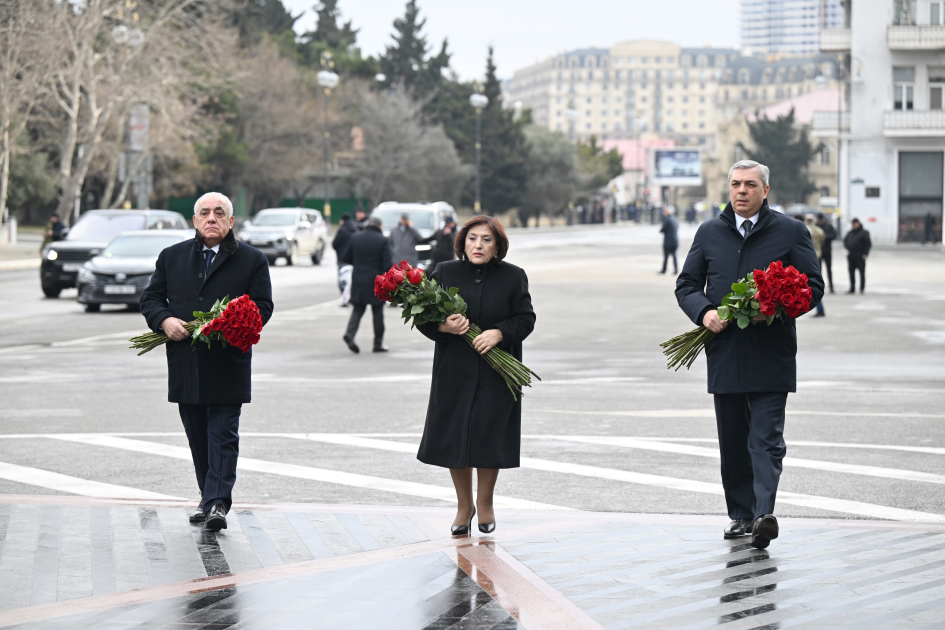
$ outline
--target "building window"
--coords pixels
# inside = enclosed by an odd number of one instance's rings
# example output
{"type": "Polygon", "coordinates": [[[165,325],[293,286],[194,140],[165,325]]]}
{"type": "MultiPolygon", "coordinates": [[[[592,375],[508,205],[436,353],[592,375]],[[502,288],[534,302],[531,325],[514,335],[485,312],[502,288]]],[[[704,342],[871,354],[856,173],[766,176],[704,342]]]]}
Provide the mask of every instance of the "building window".
{"type": "Polygon", "coordinates": [[[673,110],[671,109],[666,110],[666,116],[672,116],[673,114],[673,110]]]}
{"type": "Polygon", "coordinates": [[[647,64],[648,62],[648,57],[641,57],[641,64],[647,64]]]}
{"type": "Polygon", "coordinates": [[[662,57],[657,56],[657,57],[654,58],[654,63],[656,64],[660,64],[662,61],[662,57]]]}
{"type": "Polygon", "coordinates": [[[668,122],[666,126],[666,130],[669,132],[673,132],[674,130],[674,126],[672,122],[668,122]]]}
{"type": "Polygon", "coordinates": [[[593,116],[592,115],[592,111],[591,110],[587,110],[586,112],[586,116],[589,117],[593,116]]]}
{"type": "Polygon", "coordinates": [[[562,124],[560,123],[559,122],[556,126],[556,130],[561,131],[562,129],[562,124]]]}
{"type": "Polygon", "coordinates": [[[684,116],[688,116],[688,111],[687,109],[683,109],[682,111],[681,109],[681,115],[684,116]]]}
{"type": "Polygon", "coordinates": [[[929,67],[928,69],[930,88],[929,105],[930,109],[934,109],[938,110],[945,109],[945,68],[941,68],[929,67]]]}
{"type": "Polygon", "coordinates": [[[899,110],[912,110],[914,107],[914,77],[915,71],[914,67],[893,67],[894,83],[894,109],[899,110]]]}
{"type": "Polygon", "coordinates": [[[621,115],[621,111],[619,110],[614,110],[614,116],[618,117],[621,115]]]}
{"type": "Polygon", "coordinates": [[[607,127],[607,123],[603,123],[602,126],[602,130],[606,131],[608,126],[607,127]]]}
{"type": "Polygon", "coordinates": [[[930,25],[945,25],[945,1],[941,0],[932,0],[929,5],[930,25]]]}
{"type": "Polygon", "coordinates": [[[894,0],[894,25],[916,25],[916,0],[894,0]]]}
{"type": "Polygon", "coordinates": [[[614,127],[614,131],[619,131],[621,130],[621,126],[620,123],[615,123],[614,127]]]}
{"type": "Polygon", "coordinates": [[[688,123],[684,122],[682,124],[682,129],[688,129],[688,123]]]}
{"type": "Polygon", "coordinates": [[[641,100],[642,103],[646,103],[647,102],[647,98],[646,96],[642,96],[640,100],[641,100]]]}
{"type": "Polygon", "coordinates": [[[739,70],[738,81],[741,84],[748,84],[750,81],[750,71],[746,69],[739,70]]]}
{"type": "Polygon", "coordinates": [[[829,187],[825,186],[820,188],[820,196],[823,197],[829,197],[830,195],[830,191],[829,187]]]}
{"type": "Polygon", "coordinates": [[[830,165],[830,152],[827,146],[823,146],[820,153],[820,163],[823,165],[830,165]]]}
{"type": "Polygon", "coordinates": [[[680,62],[681,66],[685,67],[689,67],[691,64],[691,57],[687,55],[680,57],[680,62]]]}
{"type": "Polygon", "coordinates": [[[586,102],[590,104],[591,102],[592,104],[592,98],[590,97],[589,96],[586,100],[586,102]]]}
{"type": "Polygon", "coordinates": [[[607,116],[608,114],[608,110],[602,110],[601,115],[603,116],[607,116]]]}

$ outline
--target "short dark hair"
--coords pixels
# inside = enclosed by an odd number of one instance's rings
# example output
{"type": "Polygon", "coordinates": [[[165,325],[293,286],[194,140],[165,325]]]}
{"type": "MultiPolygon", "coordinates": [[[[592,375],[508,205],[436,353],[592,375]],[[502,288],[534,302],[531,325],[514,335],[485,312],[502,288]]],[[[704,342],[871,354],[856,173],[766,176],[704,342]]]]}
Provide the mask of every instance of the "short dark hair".
{"type": "Polygon", "coordinates": [[[860,223],[862,226],[862,222],[857,218],[854,218],[851,220],[851,224],[856,223],[860,223]]]}
{"type": "Polygon", "coordinates": [[[347,221],[351,220],[351,216],[347,213],[343,213],[340,217],[340,222],[343,223],[347,222],[347,221]]]}
{"type": "Polygon", "coordinates": [[[496,241],[496,252],[495,257],[498,261],[504,259],[509,249],[509,241],[502,225],[496,218],[483,215],[478,215],[467,221],[458,233],[454,242],[454,251],[459,258],[463,259],[465,255],[465,241],[470,230],[474,227],[481,225],[485,225],[490,228],[496,241]]]}

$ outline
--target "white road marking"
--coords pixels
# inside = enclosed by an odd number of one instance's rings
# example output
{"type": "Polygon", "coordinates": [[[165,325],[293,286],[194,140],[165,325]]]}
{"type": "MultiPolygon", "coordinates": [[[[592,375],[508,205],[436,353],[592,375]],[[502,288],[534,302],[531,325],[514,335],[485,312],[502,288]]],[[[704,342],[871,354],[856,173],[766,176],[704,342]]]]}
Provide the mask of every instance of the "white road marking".
{"type": "MultiPolygon", "coordinates": [[[[237,466],[238,471],[251,471],[394,493],[440,500],[456,503],[455,491],[451,488],[304,466],[240,457],[237,466]]],[[[188,448],[141,440],[135,440],[103,434],[51,434],[44,437],[66,441],[113,448],[191,461],[191,454],[188,448]]],[[[559,510],[573,511],[571,508],[507,497],[495,496],[495,506],[507,509],[559,510]]]]}
{"type": "Polygon", "coordinates": [[[7,418],[49,417],[78,417],[84,415],[81,409],[67,408],[65,409],[0,409],[0,417],[7,418]]]}
{"type": "MultiPolygon", "coordinates": [[[[837,448],[865,449],[888,450],[939,455],[945,455],[945,448],[939,447],[933,447],[860,443],[843,443],[795,440],[791,440],[787,441],[788,447],[797,446],[807,446],[837,448]]],[[[689,438],[667,437],[636,437],[632,439],[671,442],[692,442],[717,444],[717,438],[689,438]]],[[[523,438],[543,439],[551,436],[535,435],[523,436],[523,438]]]]}
{"type": "MultiPolygon", "coordinates": [[[[784,466],[812,469],[874,477],[941,484],[945,484],[945,475],[917,471],[797,458],[786,456],[783,461],[784,466]]],[[[717,449],[666,442],[662,442],[649,439],[643,440],[630,437],[600,436],[572,436],[560,435],[545,437],[557,440],[665,452],[718,459],[721,455],[717,449]]]]}
{"type": "MultiPolygon", "coordinates": [[[[551,409],[533,409],[532,412],[538,413],[615,416],[658,418],[715,418],[715,409],[682,409],[638,410],[628,411],[622,410],[606,411],[573,410],[551,409]]],[[[792,416],[864,417],[915,418],[941,419],[945,418],[945,414],[927,414],[906,412],[898,413],[874,412],[868,411],[846,412],[787,410],[786,415],[792,416]]]]}
{"type": "Polygon", "coordinates": [[[31,345],[14,346],[0,349],[0,353],[9,353],[35,350],[44,347],[39,344],[29,344],[31,345]]]}
{"type": "Polygon", "coordinates": [[[87,337],[64,341],[53,342],[49,345],[53,347],[65,347],[90,343],[103,340],[122,339],[126,340],[139,335],[149,332],[143,324],[141,328],[131,331],[111,333],[87,337]]]}
{"type": "Polygon", "coordinates": [[[0,479],[46,488],[61,492],[99,498],[144,499],[179,499],[181,498],[134,488],[89,480],[35,468],[0,462],[0,479]]]}
{"type": "MultiPolygon", "coordinates": [[[[724,496],[723,487],[718,484],[564,462],[523,457],[520,462],[522,467],[536,470],[618,481],[654,487],[724,496]]],[[[782,491],[778,493],[778,502],[887,520],[931,522],[945,522],[945,515],[897,508],[861,502],[782,491]]],[[[286,437],[297,437],[302,439],[400,452],[414,452],[416,447],[410,444],[346,435],[309,433],[305,434],[281,434],[286,437]]]]}

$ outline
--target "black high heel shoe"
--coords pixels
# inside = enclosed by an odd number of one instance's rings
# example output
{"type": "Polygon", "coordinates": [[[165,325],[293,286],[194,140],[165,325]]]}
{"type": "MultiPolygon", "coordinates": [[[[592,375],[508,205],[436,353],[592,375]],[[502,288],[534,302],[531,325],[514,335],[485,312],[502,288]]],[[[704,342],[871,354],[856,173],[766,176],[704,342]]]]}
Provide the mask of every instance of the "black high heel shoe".
{"type": "Polygon", "coordinates": [[[455,525],[451,526],[451,536],[466,536],[470,535],[471,531],[471,525],[473,518],[476,513],[475,506],[472,515],[470,516],[469,523],[465,525],[455,525]]]}
{"type": "Polygon", "coordinates": [[[496,522],[492,522],[490,523],[479,523],[478,526],[479,531],[484,534],[490,534],[494,532],[496,528],[496,522]]]}

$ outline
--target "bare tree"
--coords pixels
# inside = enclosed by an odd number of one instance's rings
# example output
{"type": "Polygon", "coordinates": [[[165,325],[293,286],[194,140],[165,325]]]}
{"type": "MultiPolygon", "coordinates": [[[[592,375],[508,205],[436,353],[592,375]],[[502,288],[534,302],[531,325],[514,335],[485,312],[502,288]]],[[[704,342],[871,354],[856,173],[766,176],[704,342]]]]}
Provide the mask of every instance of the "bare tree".
{"type": "Polygon", "coordinates": [[[423,199],[436,199],[457,203],[463,187],[473,174],[472,167],[463,164],[452,142],[446,135],[441,126],[425,126],[422,121],[422,104],[414,101],[404,94],[386,92],[364,96],[359,109],[364,148],[355,160],[354,171],[359,187],[374,204],[387,200],[412,201],[423,199]]]}
{"type": "Polygon", "coordinates": [[[55,5],[54,34],[51,53],[58,62],[49,84],[49,94],[64,117],[65,123],[60,142],[59,187],[61,195],[57,209],[62,216],[69,216],[73,200],[79,195],[93,159],[101,149],[110,127],[120,136],[124,132],[121,120],[133,104],[146,103],[174,127],[181,123],[177,109],[187,102],[185,93],[200,80],[212,80],[220,57],[220,44],[227,39],[208,16],[218,15],[219,4],[200,0],[159,0],[135,3],[129,0],[86,0],[82,2],[60,2],[55,5]]]}
{"type": "Polygon", "coordinates": [[[50,66],[51,57],[46,49],[45,42],[49,30],[50,4],[37,0],[4,0],[0,5],[0,218],[6,219],[11,160],[16,140],[23,132],[30,119],[43,83],[50,66]]]}

